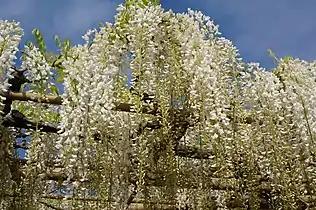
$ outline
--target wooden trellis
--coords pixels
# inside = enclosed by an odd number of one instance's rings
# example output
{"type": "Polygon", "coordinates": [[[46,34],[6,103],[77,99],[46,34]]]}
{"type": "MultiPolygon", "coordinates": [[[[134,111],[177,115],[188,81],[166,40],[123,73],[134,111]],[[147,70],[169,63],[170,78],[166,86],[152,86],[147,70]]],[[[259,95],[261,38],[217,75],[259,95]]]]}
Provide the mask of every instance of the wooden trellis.
{"type": "MultiPolygon", "coordinates": [[[[29,101],[59,105],[61,105],[62,101],[61,97],[53,95],[42,95],[34,93],[23,92],[19,92],[23,83],[28,82],[23,75],[23,71],[16,70],[9,82],[11,85],[10,89],[6,92],[1,94],[7,99],[3,102],[5,104],[2,124],[6,127],[33,129],[37,128],[43,132],[57,133],[58,129],[55,124],[54,126],[44,122],[36,123],[24,116],[23,114],[16,110],[11,109],[11,105],[13,100],[24,101],[29,101]]],[[[174,141],[174,152],[176,156],[199,159],[209,159],[212,155],[212,151],[199,149],[198,147],[188,146],[177,144],[185,134],[188,128],[192,126],[186,118],[190,117],[191,110],[175,110],[175,120],[173,120],[172,130],[172,134],[174,141]]],[[[210,183],[207,183],[207,187],[214,190],[230,190],[234,188],[234,183],[236,183],[236,178],[217,178],[212,178],[210,183]]],[[[268,209],[268,205],[269,193],[272,189],[268,180],[263,177],[257,177],[258,184],[262,198],[260,206],[261,209],[268,209]]],[[[45,179],[57,181],[64,180],[68,178],[63,172],[63,166],[55,166],[45,175],[45,179]]],[[[20,170],[21,166],[26,164],[26,160],[20,159],[12,159],[11,172],[15,181],[19,182],[23,173],[20,170]]],[[[120,103],[116,103],[113,111],[133,112],[132,108],[133,104],[120,103]]],[[[142,113],[151,114],[159,118],[159,113],[157,108],[159,103],[152,107],[143,105],[142,113]]],[[[163,186],[167,183],[158,176],[147,180],[146,179],[146,184],[152,186],[163,186]]],[[[152,121],[140,126],[138,135],[140,135],[142,130],[146,128],[155,129],[162,128],[158,121],[152,121]]],[[[129,209],[144,209],[141,201],[137,201],[134,197],[131,197],[129,209]]],[[[302,201],[301,210],[306,208],[305,203],[313,204],[315,201],[314,197],[305,196],[297,199],[302,201]]],[[[42,199],[72,199],[70,198],[66,198],[61,195],[52,194],[50,195],[43,195],[42,199]]],[[[23,142],[19,144],[13,142],[15,148],[28,149],[28,146],[23,142]]],[[[163,204],[158,208],[171,209],[176,209],[174,205],[166,203],[168,204],[163,204]]],[[[241,207],[236,203],[233,202],[229,204],[231,208],[236,208],[241,207]]],[[[53,209],[60,209],[42,201],[41,202],[46,206],[53,209]]],[[[87,198],[86,201],[97,201],[99,198],[87,198]]],[[[198,186],[191,182],[189,188],[197,188],[198,186]]],[[[251,118],[247,118],[245,123],[250,123],[252,122],[251,118]]],[[[181,186],[185,186],[186,183],[182,183],[181,186]]],[[[181,184],[181,179],[179,181],[181,184]]],[[[15,195],[7,195],[11,196],[15,195]]]]}

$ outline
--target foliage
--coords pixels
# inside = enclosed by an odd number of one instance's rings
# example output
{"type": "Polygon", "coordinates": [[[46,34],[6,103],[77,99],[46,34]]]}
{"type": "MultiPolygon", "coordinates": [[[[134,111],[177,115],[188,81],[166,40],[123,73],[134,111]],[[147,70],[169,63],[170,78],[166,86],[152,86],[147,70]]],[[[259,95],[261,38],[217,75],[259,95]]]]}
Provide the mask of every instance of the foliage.
{"type": "MultiPolygon", "coordinates": [[[[14,137],[4,125],[0,130],[1,160],[0,205],[1,209],[47,209],[49,205],[65,209],[123,209],[128,207],[132,201],[138,199],[148,208],[161,207],[167,204],[177,208],[208,209],[230,209],[234,207],[257,209],[266,205],[271,209],[298,209],[303,205],[312,205],[311,199],[315,194],[316,178],[315,167],[316,95],[313,91],[316,87],[316,64],[289,57],[279,59],[270,51],[278,66],[272,71],[266,71],[257,64],[243,62],[235,46],[228,40],[222,37],[217,26],[207,16],[189,9],[188,13],[178,14],[163,10],[156,0],[128,1],[119,6],[114,24],[106,23],[97,30],[89,30],[84,37],[86,44],[72,47],[69,40],[62,41],[55,35],[54,40],[61,51],[57,54],[48,53],[40,30],[33,30],[37,43],[28,43],[22,51],[22,69],[26,70],[25,76],[31,82],[23,89],[44,96],[48,94],[59,95],[57,82],[63,82],[62,105],[57,105],[29,102],[14,102],[12,106],[37,122],[37,128],[29,131],[27,163],[14,171],[10,165],[14,156],[7,137],[14,137]],[[41,121],[60,124],[58,133],[43,133],[38,127],[41,121]],[[133,104],[132,109],[120,111],[119,104],[133,104]],[[47,195],[58,197],[65,196],[63,200],[55,201],[47,195]],[[21,172],[20,180],[14,179],[17,170],[21,172]],[[132,78],[131,87],[126,84],[132,78]]],[[[10,75],[14,70],[17,48],[23,33],[17,22],[0,21],[0,72],[2,96],[1,103],[5,106],[10,75]]]]}

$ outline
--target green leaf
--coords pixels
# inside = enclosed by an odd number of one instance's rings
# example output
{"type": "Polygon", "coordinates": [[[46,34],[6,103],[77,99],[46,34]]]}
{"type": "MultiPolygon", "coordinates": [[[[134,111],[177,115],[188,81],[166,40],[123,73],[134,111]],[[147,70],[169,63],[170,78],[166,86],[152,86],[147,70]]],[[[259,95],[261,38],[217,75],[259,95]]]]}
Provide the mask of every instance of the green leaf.
{"type": "Polygon", "coordinates": [[[61,42],[60,38],[56,35],[54,37],[55,42],[57,47],[61,47],[61,42]]]}
{"type": "Polygon", "coordinates": [[[56,67],[61,65],[64,60],[64,57],[61,55],[59,55],[57,59],[53,62],[52,67],[56,67]]]}
{"type": "Polygon", "coordinates": [[[64,67],[60,65],[60,66],[57,67],[57,72],[59,76],[56,81],[59,82],[63,82],[64,80],[64,78],[65,74],[63,70],[64,70],[64,67]]]}
{"type": "Polygon", "coordinates": [[[143,9],[146,8],[145,5],[140,2],[138,2],[137,5],[141,8],[143,9]]]}
{"type": "Polygon", "coordinates": [[[291,61],[293,58],[292,56],[286,56],[285,58],[284,56],[284,61],[287,62],[291,61]]]}
{"type": "Polygon", "coordinates": [[[104,23],[100,22],[98,25],[100,28],[105,26],[104,23]]]}
{"type": "Polygon", "coordinates": [[[63,42],[65,43],[65,47],[66,49],[70,49],[70,40],[68,38],[63,42]]]}
{"type": "Polygon", "coordinates": [[[56,82],[60,82],[60,83],[64,82],[64,79],[61,77],[60,77],[56,79],[56,82]]]}
{"type": "Polygon", "coordinates": [[[40,42],[39,43],[39,49],[42,53],[46,54],[44,53],[46,50],[46,46],[43,40],[40,42]]]}
{"type": "Polygon", "coordinates": [[[49,51],[50,52],[46,52],[46,60],[51,67],[56,59],[57,59],[55,54],[53,52],[49,51]]]}
{"type": "Polygon", "coordinates": [[[149,4],[149,0],[142,0],[142,3],[146,6],[150,5],[149,4]]]}
{"type": "Polygon", "coordinates": [[[37,40],[41,35],[39,29],[36,29],[36,28],[32,30],[32,34],[36,37],[37,40]]]}
{"type": "Polygon", "coordinates": [[[59,91],[56,85],[52,85],[51,88],[50,88],[52,93],[56,95],[59,95],[59,91]]]}
{"type": "Polygon", "coordinates": [[[273,58],[276,63],[279,63],[279,59],[275,56],[274,52],[270,49],[268,49],[268,51],[269,55],[273,58]]]}
{"type": "Polygon", "coordinates": [[[135,1],[133,0],[131,1],[127,1],[126,0],[125,5],[127,8],[135,3],[135,1]]]}
{"type": "Polygon", "coordinates": [[[29,48],[33,48],[34,46],[35,45],[31,42],[29,40],[26,44],[29,48]]]}
{"type": "Polygon", "coordinates": [[[64,51],[67,52],[70,50],[70,41],[71,40],[68,39],[64,40],[63,45],[64,51]]]}
{"type": "Polygon", "coordinates": [[[39,45],[39,43],[43,42],[43,38],[39,30],[37,29],[33,29],[32,33],[35,37],[36,39],[36,41],[39,45]]]}
{"type": "Polygon", "coordinates": [[[153,4],[153,6],[158,6],[160,2],[159,0],[155,0],[153,4]]]}
{"type": "Polygon", "coordinates": [[[67,56],[68,58],[68,53],[71,47],[69,38],[68,38],[62,42],[62,52],[66,60],[67,56]]]}
{"type": "Polygon", "coordinates": [[[40,29],[35,29],[37,28],[33,29],[32,34],[35,36],[36,40],[36,44],[37,44],[40,51],[43,55],[45,58],[46,56],[46,46],[42,35],[39,30],[40,29]]]}

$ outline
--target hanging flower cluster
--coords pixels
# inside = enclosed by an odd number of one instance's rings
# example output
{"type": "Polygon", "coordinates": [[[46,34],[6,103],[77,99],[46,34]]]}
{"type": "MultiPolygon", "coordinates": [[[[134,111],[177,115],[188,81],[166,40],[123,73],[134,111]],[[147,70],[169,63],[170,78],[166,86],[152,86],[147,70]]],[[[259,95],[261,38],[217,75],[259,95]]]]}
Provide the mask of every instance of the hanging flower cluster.
{"type": "MultiPolygon", "coordinates": [[[[23,61],[21,67],[23,69],[27,70],[26,75],[25,75],[28,80],[32,82],[33,88],[31,88],[34,92],[35,87],[39,88],[40,87],[42,88],[41,93],[45,93],[48,90],[50,90],[51,84],[50,80],[53,74],[51,66],[49,65],[41,51],[35,46],[25,46],[24,48],[23,57],[23,61]]],[[[38,89],[37,92],[39,91],[38,89]]]]}
{"type": "MultiPolygon", "coordinates": [[[[315,171],[315,125],[315,93],[311,90],[315,88],[316,64],[290,58],[281,59],[273,72],[266,71],[257,64],[243,62],[235,46],[228,40],[222,37],[217,26],[207,16],[189,9],[188,13],[180,14],[164,10],[152,1],[129,1],[119,6],[114,24],[107,23],[98,29],[90,30],[83,36],[85,44],[72,47],[63,61],[64,92],[60,109],[60,128],[58,140],[48,144],[48,137],[36,132],[29,156],[35,164],[28,164],[26,170],[32,179],[25,181],[25,187],[34,190],[34,195],[30,200],[35,204],[40,197],[40,191],[49,185],[35,173],[43,175],[48,168],[43,160],[49,154],[58,158],[54,163],[63,166],[58,184],[73,200],[63,202],[64,206],[75,208],[125,209],[134,200],[140,200],[148,208],[162,207],[156,203],[173,204],[179,208],[206,209],[258,208],[275,209],[294,209],[303,208],[310,204],[309,198],[315,196],[316,176],[315,171]],[[32,180],[40,180],[38,188],[31,184],[32,180]],[[52,143],[55,149],[53,153],[44,153],[48,149],[52,150],[52,143]],[[96,197],[96,202],[86,202],[85,198],[92,200],[96,197]],[[130,79],[131,87],[126,84],[130,79]]],[[[28,79],[38,84],[38,90],[48,90],[50,82],[51,70],[45,58],[37,48],[26,47],[26,55],[22,67],[28,69],[28,79]]],[[[14,64],[1,62],[10,68],[14,64]]],[[[9,22],[0,22],[3,26],[9,22]]],[[[40,111],[38,119],[42,119],[40,111]]]]}
{"type": "MultiPolygon", "coordinates": [[[[118,70],[120,63],[119,50],[117,46],[120,43],[115,43],[109,38],[109,34],[105,33],[112,26],[108,25],[107,27],[96,33],[92,45],[88,48],[89,42],[84,46],[78,46],[73,48],[69,54],[69,59],[64,62],[65,70],[65,74],[64,83],[65,91],[63,95],[63,106],[60,113],[62,118],[60,138],[56,145],[60,152],[60,161],[66,166],[65,171],[70,177],[79,177],[79,182],[74,183],[77,190],[82,190],[81,194],[85,194],[85,189],[81,183],[83,183],[90,178],[90,169],[95,161],[99,158],[111,159],[111,154],[100,154],[97,150],[101,149],[97,143],[98,139],[104,143],[103,136],[105,135],[112,134],[111,130],[115,129],[115,120],[114,116],[110,110],[114,107],[113,102],[113,79],[118,70]]],[[[106,187],[109,183],[104,183],[106,187]]],[[[95,167],[99,167],[98,163],[95,167]]]]}
{"type": "MultiPolygon", "coordinates": [[[[66,66],[65,91],[62,112],[62,129],[61,140],[57,146],[62,149],[61,158],[65,161],[70,173],[78,173],[85,179],[90,173],[81,171],[88,168],[90,156],[96,152],[94,146],[101,146],[100,143],[95,143],[93,137],[94,133],[101,133],[101,142],[112,142],[111,138],[115,139],[111,150],[123,152],[119,146],[119,142],[134,141],[132,151],[138,153],[137,161],[138,185],[140,191],[147,175],[153,172],[148,171],[149,166],[153,164],[154,147],[159,145],[162,149],[158,163],[166,166],[165,173],[178,174],[173,168],[177,161],[174,155],[173,146],[173,138],[170,134],[173,128],[172,122],[175,116],[171,116],[170,107],[178,106],[185,110],[194,109],[198,111],[192,114],[203,117],[197,126],[203,148],[211,148],[210,143],[213,139],[218,140],[219,136],[232,136],[226,108],[234,96],[233,76],[242,70],[240,59],[236,58],[238,54],[235,48],[228,40],[217,37],[219,33],[216,25],[207,17],[189,10],[189,14],[175,14],[171,12],[164,12],[160,6],[141,7],[137,3],[119,7],[115,25],[108,24],[95,33],[91,43],[74,48],[71,56],[79,59],[68,59],[66,66]],[[131,54],[132,87],[136,95],[140,96],[144,93],[155,95],[155,100],[159,101],[159,111],[162,116],[161,122],[162,126],[161,130],[157,132],[149,131],[144,132],[136,139],[130,139],[130,135],[124,135],[124,130],[130,129],[132,133],[138,122],[148,120],[143,114],[129,114],[129,119],[125,125],[121,123],[120,115],[113,113],[113,94],[120,88],[125,89],[114,82],[122,67],[122,60],[127,53],[131,54]],[[122,125],[113,131],[113,126],[118,123],[122,125]],[[219,121],[214,126],[214,121],[219,121]]],[[[144,105],[140,98],[130,94],[130,101],[133,102],[136,113],[140,112],[144,105]]],[[[172,181],[171,175],[167,180],[172,181]]],[[[103,157],[109,158],[111,154],[103,157]]]]}
{"type": "Polygon", "coordinates": [[[9,86],[8,82],[9,78],[12,78],[11,74],[15,70],[11,67],[15,64],[16,54],[18,50],[18,45],[23,34],[23,31],[20,27],[19,22],[12,22],[0,20],[0,166],[1,164],[0,171],[0,208],[3,209],[7,208],[10,204],[9,200],[5,196],[12,191],[10,190],[15,187],[11,171],[9,157],[13,158],[12,147],[12,142],[13,140],[8,129],[2,126],[3,111],[3,102],[5,98],[2,93],[6,93],[9,86]]]}
{"type": "MultiPolygon", "coordinates": [[[[18,52],[18,45],[20,41],[23,34],[23,30],[20,28],[20,24],[17,22],[12,22],[0,20],[0,92],[6,92],[8,88],[8,79],[12,77],[11,74],[15,70],[11,68],[14,66],[16,57],[16,53],[18,52]]],[[[2,110],[2,101],[4,100],[3,96],[0,96],[0,110],[2,110]]],[[[2,117],[0,115],[0,121],[2,117]]]]}
{"type": "MultiPolygon", "coordinates": [[[[26,151],[25,157],[28,161],[24,168],[24,176],[20,186],[22,188],[21,197],[26,196],[21,201],[25,207],[31,206],[33,207],[40,208],[41,204],[36,202],[40,197],[49,184],[47,182],[46,178],[49,168],[47,163],[55,160],[56,156],[55,142],[52,142],[51,139],[57,139],[57,134],[43,134],[39,128],[34,129],[36,130],[27,130],[26,133],[31,136],[27,142],[28,151],[26,151]],[[33,196],[27,196],[31,194],[33,196]]],[[[52,69],[43,53],[34,45],[26,45],[23,52],[21,68],[26,71],[25,77],[30,83],[28,86],[29,92],[35,92],[43,95],[50,92],[53,84],[51,81],[53,76],[52,69]]],[[[59,107],[38,103],[31,102],[27,103],[12,103],[12,109],[21,110],[28,118],[33,120],[36,124],[40,124],[41,122],[56,123],[55,118],[59,107]]]]}

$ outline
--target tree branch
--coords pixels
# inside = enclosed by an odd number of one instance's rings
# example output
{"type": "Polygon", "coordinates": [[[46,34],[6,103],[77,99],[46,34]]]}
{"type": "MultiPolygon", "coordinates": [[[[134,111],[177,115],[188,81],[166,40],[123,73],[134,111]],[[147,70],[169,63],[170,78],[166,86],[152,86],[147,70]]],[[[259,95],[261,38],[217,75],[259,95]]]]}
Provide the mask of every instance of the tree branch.
{"type": "Polygon", "coordinates": [[[52,209],[57,210],[65,210],[63,208],[55,207],[55,206],[50,204],[43,201],[40,201],[38,202],[52,209]]]}
{"type": "MultiPolygon", "coordinates": [[[[99,198],[95,197],[81,198],[69,196],[60,195],[54,194],[56,195],[44,195],[40,197],[45,199],[64,200],[82,200],[90,202],[96,202],[101,201],[99,198]]],[[[145,210],[145,208],[143,205],[144,202],[141,200],[133,200],[133,201],[129,207],[128,210],[145,210]]],[[[163,205],[162,209],[167,210],[176,210],[178,209],[174,207],[174,204],[165,202],[156,203],[150,202],[148,203],[155,204],[163,205]]]]}
{"type": "Polygon", "coordinates": [[[138,189],[137,182],[134,186],[133,190],[130,195],[128,199],[126,204],[128,205],[126,206],[125,210],[127,210],[131,207],[129,206],[133,203],[135,196],[136,198],[137,192],[137,187],[138,189]]]}
{"type": "Polygon", "coordinates": [[[12,127],[29,129],[38,130],[43,132],[56,133],[57,133],[58,129],[57,126],[51,125],[47,124],[49,123],[38,122],[38,123],[33,121],[26,118],[26,116],[17,110],[12,110],[5,116],[4,116],[2,124],[5,127],[12,127]]]}
{"type": "MultiPolygon", "coordinates": [[[[26,101],[30,101],[42,103],[46,103],[56,105],[61,105],[62,103],[62,99],[60,96],[52,95],[41,95],[36,93],[24,92],[16,92],[8,91],[7,93],[3,93],[2,96],[6,97],[11,100],[26,101]]],[[[122,103],[115,103],[114,102],[115,106],[112,111],[136,112],[133,110],[133,106],[132,104],[122,103]]],[[[152,108],[148,105],[144,105],[141,112],[146,114],[150,114],[157,115],[158,113],[157,107],[152,108]]]]}
{"type": "Polygon", "coordinates": [[[176,151],[175,150],[175,155],[181,157],[191,158],[198,159],[210,159],[210,158],[212,155],[212,151],[201,149],[200,149],[196,147],[191,146],[179,145],[176,151]]]}
{"type": "MultiPolygon", "coordinates": [[[[30,81],[26,79],[26,78],[23,74],[25,70],[19,70],[15,68],[14,69],[15,71],[11,74],[11,78],[9,78],[8,82],[10,86],[9,87],[8,91],[17,92],[19,92],[20,91],[23,84],[25,83],[29,83],[30,81]]],[[[9,113],[11,109],[12,99],[8,98],[6,98],[3,102],[4,106],[3,111],[3,116],[4,116],[9,113]]]]}

